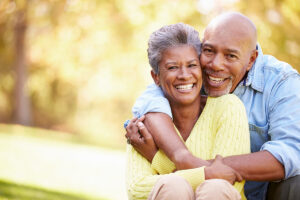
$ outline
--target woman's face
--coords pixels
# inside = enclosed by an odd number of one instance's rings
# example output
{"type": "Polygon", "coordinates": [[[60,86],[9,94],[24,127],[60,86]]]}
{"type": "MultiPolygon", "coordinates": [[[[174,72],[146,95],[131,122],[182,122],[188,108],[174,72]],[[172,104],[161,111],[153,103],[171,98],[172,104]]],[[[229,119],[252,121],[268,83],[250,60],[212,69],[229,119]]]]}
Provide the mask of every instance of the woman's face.
{"type": "Polygon", "coordinates": [[[191,46],[187,45],[178,46],[169,48],[164,51],[162,55],[162,58],[159,64],[159,74],[154,74],[152,71],[152,76],[156,84],[160,86],[171,104],[185,105],[190,104],[196,101],[200,96],[200,92],[202,85],[202,75],[198,56],[196,50],[191,46]]]}

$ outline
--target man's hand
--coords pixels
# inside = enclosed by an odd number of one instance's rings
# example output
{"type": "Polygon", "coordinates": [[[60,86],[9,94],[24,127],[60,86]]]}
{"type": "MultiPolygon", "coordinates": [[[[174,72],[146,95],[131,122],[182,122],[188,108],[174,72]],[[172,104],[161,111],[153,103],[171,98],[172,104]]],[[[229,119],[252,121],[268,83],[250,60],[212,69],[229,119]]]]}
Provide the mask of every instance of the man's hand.
{"type": "Polygon", "coordinates": [[[158,150],[158,149],[152,137],[152,136],[142,122],[145,118],[143,115],[140,119],[136,118],[132,119],[126,128],[126,132],[127,132],[125,136],[129,142],[134,148],[137,151],[151,163],[153,158],[158,150]]]}
{"type": "Polygon", "coordinates": [[[224,179],[231,183],[232,184],[237,181],[239,182],[243,180],[241,175],[233,169],[230,167],[224,164],[222,160],[223,158],[219,155],[217,155],[212,164],[209,166],[205,168],[205,179],[224,179]]]}

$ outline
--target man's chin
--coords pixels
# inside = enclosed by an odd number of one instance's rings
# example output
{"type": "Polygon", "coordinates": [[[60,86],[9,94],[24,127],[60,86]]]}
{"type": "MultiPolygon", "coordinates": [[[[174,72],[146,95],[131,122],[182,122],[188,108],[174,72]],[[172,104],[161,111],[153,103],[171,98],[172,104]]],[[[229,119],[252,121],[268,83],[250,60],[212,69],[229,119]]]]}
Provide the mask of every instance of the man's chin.
{"type": "Polygon", "coordinates": [[[230,92],[230,88],[226,88],[225,90],[216,90],[208,89],[204,87],[205,91],[206,94],[211,97],[217,97],[225,95],[229,93],[230,92]]]}

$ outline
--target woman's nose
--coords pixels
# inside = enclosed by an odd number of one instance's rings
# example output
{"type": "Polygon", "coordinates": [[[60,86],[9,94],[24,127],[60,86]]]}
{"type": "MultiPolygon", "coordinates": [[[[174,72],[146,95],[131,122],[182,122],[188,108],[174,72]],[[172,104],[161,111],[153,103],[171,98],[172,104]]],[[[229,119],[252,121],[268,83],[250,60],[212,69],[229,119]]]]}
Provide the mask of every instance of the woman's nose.
{"type": "Polygon", "coordinates": [[[188,79],[192,77],[192,75],[190,71],[187,67],[181,67],[178,77],[180,79],[188,79]]]}

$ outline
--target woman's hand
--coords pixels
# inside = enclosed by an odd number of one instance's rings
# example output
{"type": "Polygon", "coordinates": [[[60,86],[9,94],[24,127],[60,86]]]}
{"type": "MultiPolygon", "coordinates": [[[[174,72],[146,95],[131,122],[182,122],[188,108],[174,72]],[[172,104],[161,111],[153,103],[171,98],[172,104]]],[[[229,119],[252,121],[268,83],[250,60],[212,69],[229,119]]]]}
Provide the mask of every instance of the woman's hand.
{"type": "Polygon", "coordinates": [[[222,159],[224,159],[219,155],[217,155],[212,164],[209,166],[205,168],[205,179],[224,179],[233,184],[237,181],[239,182],[243,180],[241,175],[233,169],[230,167],[224,164],[222,159]]]}
{"type": "Polygon", "coordinates": [[[130,121],[126,128],[126,133],[125,137],[127,138],[127,143],[131,144],[134,148],[137,151],[151,163],[153,158],[158,150],[158,149],[154,141],[152,136],[144,125],[142,121],[145,119],[145,115],[140,118],[135,118],[130,121]]]}

